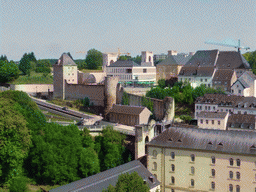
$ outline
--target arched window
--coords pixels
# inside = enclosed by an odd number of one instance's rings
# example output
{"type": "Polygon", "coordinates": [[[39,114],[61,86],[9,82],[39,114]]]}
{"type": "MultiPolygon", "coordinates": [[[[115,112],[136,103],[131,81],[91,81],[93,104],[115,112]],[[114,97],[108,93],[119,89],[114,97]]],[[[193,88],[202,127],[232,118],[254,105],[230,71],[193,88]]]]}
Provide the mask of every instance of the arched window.
{"type": "Polygon", "coordinates": [[[233,192],[233,185],[231,183],[229,186],[229,192],[233,192]]]}
{"type": "Polygon", "coordinates": [[[240,192],[240,186],[238,185],[236,185],[236,192],[240,192]]]}
{"type": "Polygon", "coordinates": [[[213,164],[215,164],[216,160],[214,156],[211,157],[212,163],[213,164]]]}
{"type": "Polygon", "coordinates": [[[215,176],[216,172],[215,174],[215,169],[212,169],[211,171],[212,177],[216,177],[215,176]]]}
{"type": "Polygon", "coordinates": [[[195,155],[193,153],[191,156],[191,161],[194,162],[195,160],[195,155]]]}
{"type": "Polygon", "coordinates": [[[240,180],[240,172],[236,172],[236,176],[237,180],[240,180]]]}
{"type": "Polygon", "coordinates": [[[194,186],[195,182],[194,183],[194,179],[191,179],[191,186],[194,186]]]}
{"type": "Polygon", "coordinates": [[[231,158],[229,159],[230,165],[231,166],[233,166],[233,159],[231,158]]]}
{"type": "Polygon", "coordinates": [[[240,166],[241,162],[240,159],[238,159],[236,160],[237,166],[240,166]]]}
{"type": "Polygon", "coordinates": [[[171,171],[173,171],[174,173],[175,169],[175,165],[173,164],[171,164],[171,171]]]}
{"type": "Polygon", "coordinates": [[[172,175],[171,179],[171,183],[174,184],[175,183],[175,179],[172,175]]]}
{"type": "Polygon", "coordinates": [[[211,182],[211,189],[215,189],[215,182],[211,182]]]}
{"type": "Polygon", "coordinates": [[[153,164],[153,170],[156,171],[157,169],[157,163],[155,161],[153,164]]]}
{"type": "Polygon", "coordinates": [[[232,179],[233,179],[233,172],[231,170],[229,173],[229,178],[232,179]]]}
{"type": "Polygon", "coordinates": [[[151,56],[149,56],[149,62],[151,62],[151,56]]]}
{"type": "Polygon", "coordinates": [[[153,152],[153,157],[156,158],[157,156],[157,151],[155,149],[153,152]]]}
{"type": "Polygon", "coordinates": [[[195,174],[195,169],[192,165],[191,170],[191,174],[195,174]]]}
{"type": "Polygon", "coordinates": [[[174,159],[175,159],[175,153],[173,152],[171,152],[171,158],[174,159]]]}

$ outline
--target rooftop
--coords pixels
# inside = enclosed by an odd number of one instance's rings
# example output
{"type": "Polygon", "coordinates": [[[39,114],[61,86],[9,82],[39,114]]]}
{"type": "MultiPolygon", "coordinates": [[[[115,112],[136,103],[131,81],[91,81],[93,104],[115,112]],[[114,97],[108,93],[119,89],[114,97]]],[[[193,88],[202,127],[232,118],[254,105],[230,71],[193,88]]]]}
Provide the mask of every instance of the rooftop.
{"type": "Polygon", "coordinates": [[[122,105],[118,105],[114,104],[112,108],[110,109],[109,113],[118,113],[127,114],[134,115],[138,115],[145,109],[149,110],[145,107],[141,106],[134,106],[122,105]]]}
{"type": "Polygon", "coordinates": [[[201,111],[197,116],[197,117],[206,118],[218,118],[223,119],[227,116],[228,112],[209,112],[201,111]]]}
{"type": "Polygon", "coordinates": [[[133,67],[140,66],[140,65],[134,62],[135,61],[127,60],[125,61],[119,60],[113,63],[106,67],[133,67]]]}
{"type": "Polygon", "coordinates": [[[72,60],[74,59],[70,58],[68,54],[64,53],[63,53],[59,59],[55,64],[55,65],[70,66],[77,66],[77,64],[72,60]]]}

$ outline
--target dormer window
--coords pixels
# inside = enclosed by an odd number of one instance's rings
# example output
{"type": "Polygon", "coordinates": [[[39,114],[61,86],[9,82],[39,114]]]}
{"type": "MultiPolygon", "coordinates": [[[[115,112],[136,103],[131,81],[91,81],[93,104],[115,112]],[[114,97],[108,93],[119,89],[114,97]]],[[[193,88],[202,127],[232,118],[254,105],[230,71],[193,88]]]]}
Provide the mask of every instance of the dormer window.
{"type": "Polygon", "coordinates": [[[221,142],[217,145],[220,146],[222,147],[223,145],[221,142]]]}
{"type": "Polygon", "coordinates": [[[230,67],[230,64],[228,64],[227,67],[230,67]]]}
{"type": "Polygon", "coordinates": [[[182,142],[181,139],[176,140],[179,142],[182,142]]]}
{"type": "Polygon", "coordinates": [[[255,144],[254,146],[253,144],[250,148],[250,149],[255,150],[256,150],[255,144]]]}

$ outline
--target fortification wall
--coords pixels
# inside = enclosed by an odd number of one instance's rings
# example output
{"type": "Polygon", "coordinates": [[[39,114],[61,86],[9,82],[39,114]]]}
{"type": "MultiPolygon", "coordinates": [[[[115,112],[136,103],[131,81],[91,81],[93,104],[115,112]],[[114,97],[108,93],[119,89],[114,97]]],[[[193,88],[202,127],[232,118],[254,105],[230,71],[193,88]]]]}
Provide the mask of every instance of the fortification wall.
{"type": "Polygon", "coordinates": [[[76,99],[82,99],[86,97],[88,97],[93,104],[97,106],[104,106],[104,90],[105,86],[103,85],[92,85],[74,84],[67,84],[65,81],[65,99],[75,100],[76,99]]]}
{"type": "Polygon", "coordinates": [[[29,94],[34,94],[40,92],[48,92],[48,88],[49,89],[51,93],[53,90],[53,84],[22,84],[14,85],[16,84],[11,84],[10,87],[11,91],[12,90],[22,91],[25,92],[29,94]]]}

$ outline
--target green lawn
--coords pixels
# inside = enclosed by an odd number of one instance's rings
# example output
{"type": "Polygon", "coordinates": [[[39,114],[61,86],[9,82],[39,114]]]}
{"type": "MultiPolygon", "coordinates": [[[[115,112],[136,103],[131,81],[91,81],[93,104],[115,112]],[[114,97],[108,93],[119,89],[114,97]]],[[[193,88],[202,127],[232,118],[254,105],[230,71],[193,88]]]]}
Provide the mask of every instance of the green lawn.
{"type": "Polygon", "coordinates": [[[43,76],[43,73],[37,73],[33,71],[32,70],[30,77],[27,75],[20,75],[19,78],[11,82],[7,82],[10,84],[53,84],[53,76],[52,78],[51,74],[47,74],[49,75],[46,77],[43,76]]]}

